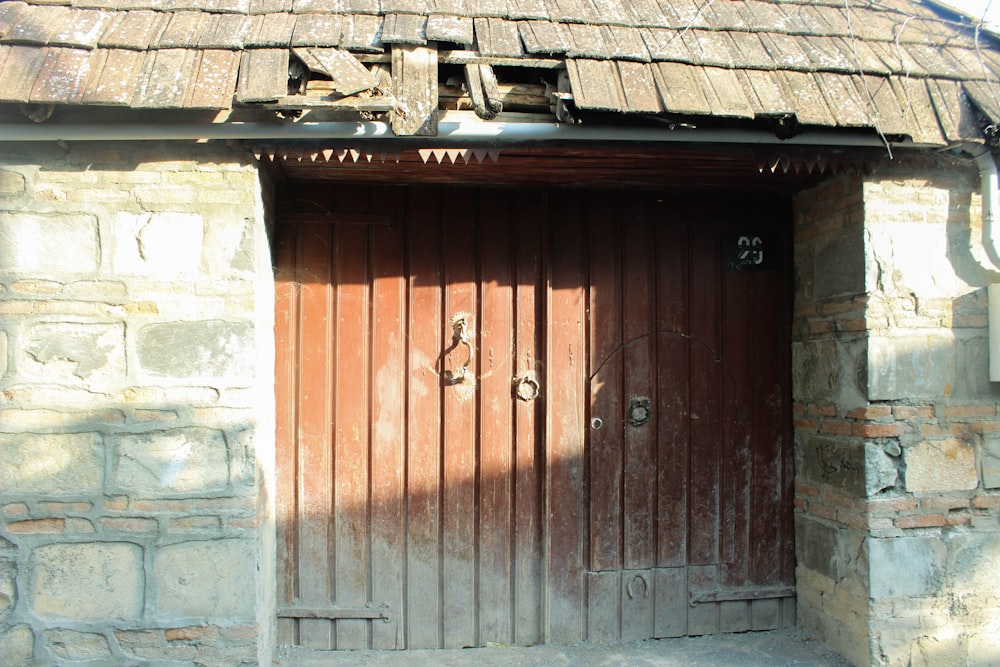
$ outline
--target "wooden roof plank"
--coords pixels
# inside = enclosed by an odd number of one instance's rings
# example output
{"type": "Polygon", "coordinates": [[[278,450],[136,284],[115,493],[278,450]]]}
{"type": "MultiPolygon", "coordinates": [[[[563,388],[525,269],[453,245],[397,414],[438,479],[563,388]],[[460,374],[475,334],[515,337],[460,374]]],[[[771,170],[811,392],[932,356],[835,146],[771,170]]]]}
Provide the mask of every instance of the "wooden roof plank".
{"type": "Polygon", "coordinates": [[[614,46],[608,42],[600,26],[574,23],[566,23],[564,25],[571,38],[573,46],[567,53],[570,58],[585,59],[610,59],[614,50],[614,46]]]}
{"type": "Polygon", "coordinates": [[[654,0],[633,0],[626,5],[630,20],[630,24],[639,27],[661,27],[665,24],[663,13],[658,3],[654,0]]]}
{"type": "Polygon", "coordinates": [[[383,18],[377,15],[357,14],[351,14],[343,18],[341,44],[342,48],[358,51],[376,53],[380,53],[384,51],[382,39],[383,18]]]}
{"type": "Polygon", "coordinates": [[[594,110],[625,111],[628,107],[615,62],[604,60],[572,60],[567,60],[567,71],[576,106],[581,109],[594,110]]]}
{"type": "Polygon", "coordinates": [[[755,0],[748,0],[737,5],[736,9],[740,14],[746,26],[746,30],[752,32],[764,32],[775,31],[780,32],[785,30],[786,17],[777,4],[755,0]]]}
{"type": "Polygon", "coordinates": [[[342,27],[342,19],[340,15],[309,14],[297,16],[294,29],[291,36],[290,46],[303,46],[326,47],[337,46],[341,43],[342,27]]]}
{"type": "Polygon", "coordinates": [[[704,67],[700,69],[706,81],[705,90],[713,109],[713,115],[726,117],[753,118],[754,111],[744,92],[743,87],[732,69],[713,67],[704,67]]]}
{"type": "Polygon", "coordinates": [[[877,55],[886,65],[892,73],[903,74],[915,76],[928,76],[929,72],[903,47],[894,43],[873,41],[865,43],[867,47],[877,55]]]}
{"type": "Polygon", "coordinates": [[[599,23],[601,19],[600,13],[590,0],[546,0],[550,20],[580,23],[599,23]]]}
{"type": "Polygon", "coordinates": [[[237,89],[236,100],[241,103],[274,101],[288,93],[288,84],[289,51],[285,49],[254,49],[242,52],[237,89]]]}
{"type": "Polygon", "coordinates": [[[141,50],[147,49],[152,42],[162,31],[169,17],[164,14],[148,10],[136,10],[125,12],[117,12],[118,19],[112,24],[108,28],[98,41],[98,47],[103,48],[127,48],[141,50]]]}
{"type": "Polygon", "coordinates": [[[407,44],[392,47],[392,94],[398,102],[398,111],[392,114],[392,129],[395,134],[401,136],[419,135],[424,136],[436,136],[438,125],[437,115],[438,101],[438,61],[436,48],[407,44]]]}
{"type": "Polygon", "coordinates": [[[208,21],[209,15],[203,12],[191,11],[174,12],[162,33],[153,45],[157,48],[191,48],[196,47],[208,21]]]}
{"type": "Polygon", "coordinates": [[[426,30],[427,19],[424,15],[408,14],[390,14],[385,17],[382,35],[382,41],[387,44],[409,44],[422,45],[427,43],[426,30]]]}
{"type": "Polygon", "coordinates": [[[938,116],[943,133],[949,142],[956,142],[982,139],[982,133],[974,110],[965,100],[965,95],[962,84],[954,81],[938,79],[928,79],[927,84],[931,99],[938,116]]]}
{"type": "Polygon", "coordinates": [[[653,61],[663,61],[693,63],[697,57],[690,50],[678,31],[656,28],[646,28],[640,30],[649,53],[653,61]]]}
{"type": "Polygon", "coordinates": [[[23,2],[9,1],[11,2],[0,2],[0,39],[4,38],[19,21],[20,15],[27,9],[28,5],[23,2]]]}
{"type": "Polygon", "coordinates": [[[772,70],[777,69],[777,65],[761,41],[758,35],[752,32],[734,32],[729,34],[729,38],[735,52],[739,54],[739,61],[748,69],[757,69],[772,70]]]}
{"type": "Polygon", "coordinates": [[[509,18],[520,20],[549,20],[548,8],[544,0],[508,0],[509,18]]]}
{"type": "Polygon", "coordinates": [[[266,48],[273,47],[287,46],[291,43],[292,35],[296,26],[296,17],[290,14],[280,13],[259,15],[254,17],[254,25],[245,43],[246,47],[266,48]]]}
{"type": "Polygon", "coordinates": [[[651,57],[639,30],[632,27],[610,25],[604,27],[605,40],[613,46],[612,54],[615,59],[626,61],[651,62],[651,57]]]}
{"type": "Polygon", "coordinates": [[[139,76],[143,68],[144,59],[154,57],[144,52],[130,49],[101,49],[97,51],[100,60],[94,64],[96,76],[92,76],[82,100],[83,104],[89,104],[111,106],[127,106],[133,99],[139,76]]]}
{"type": "Polygon", "coordinates": [[[617,63],[618,75],[622,83],[626,104],[626,111],[640,113],[662,113],[663,107],[651,68],[645,63],[622,61],[617,63]]]}
{"type": "Polygon", "coordinates": [[[799,46],[809,59],[814,69],[822,71],[849,72],[856,72],[857,66],[853,59],[848,57],[840,47],[840,38],[817,36],[801,37],[798,41],[799,46]]]}
{"type": "Polygon", "coordinates": [[[698,66],[678,63],[655,63],[652,67],[658,91],[663,102],[664,110],[669,113],[689,115],[711,114],[711,106],[702,88],[703,80],[698,66]]]}
{"type": "Polygon", "coordinates": [[[0,73],[0,101],[9,102],[28,102],[32,88],[38,78],[45,60],[47,49],[32,46],[12,45],[4,45],[7,55],[0,73]]]}
{"type": "Polygon", "coordinates": [[[50,37],[49,44],[55,46],[64,46],[89,49],[96,48],[100,36],[113,17],[112,13],[103,11],[87,9],[73,10],[67,14],[64,23],[56,29],[50,37]]]}
{"type": "Polygon", "coordinates": [[[681,33],[681,37],[693,57],[693,61],[700,65],[706,66],[735,67],[742,64],[742,54],[736,54],[733,41],[729,38],[728,33],[711,31],[698,30],[681,33]]]}
{"type": "Polygon", "coordinates": [[[70,8],[62,6],[32,5],[20,13],[17,21],[8,31],[4,38],[5,43],[27,43],[39,45],[48,44],[50,38],[59,27],[63,25],[71,12],[70,8]]]}
{"type": "Polygon", "coordinates": [[[745,96],[753,111],[755,116],[783,116],[795,113],[795,105],[786,95],[782,82],[772,71],[760,70],[737,70],[736,74],[744,89],[745,96]]]}
{"type": "Polygon", "coordinates": [[[519,33],[527,54],[558,54],[568,52],[573,46],[572,39],[564,24],[548,21],[533,20],[518,22],[519,33]]]}
{"type": "Polygon", "coordinates": [[[854,83],[854,76],[850,75],[823,73],[818,73],[813,76],[819,83],[829,108],[833,113],[837,126],[846,127],[871,127],[874,121],[871,102],[864,93],[854,83]]]}
{"type": "Polygon", "coordinates": [[[185,104],[186,108],[201,109],[231,109],[235,90],[237,86],[240,58],[239,52],[225,49],[201,50],[196,75],[193,80],[193,85],[189,89],[185,104]]]}
{"type": "Polygon", "coordinates": [[[34,103],[56,103],[79,104],[82,99],[89,70],[90,50],[52,47],[48,49],[39,74],[29,95],[29,102],[34,103]]]}
{"type": "Polygon", "coordinates": [[[910,125],[907,121],[902,102],[898,97],[889,77],[867,76],[857,76],[852,78],[862,96],[867,97],[875,118],[874,126],[881,132],[888,135],[907,135],[912,134],[910,125]]]}
{"type": "Polygon", "coordinates": [[[1000,90],[995,82],[973,81],[965,81],[961,86],[977,109],[987,117],[992,125],[1000,125],[1000,90]]]}
{"type": "Polygon", "coordinates": [[[812,73],[787,71],[775,73],[782,85],[784,92],[785,98],[794,104],[793,111],[799,123],[805,125],[813,125],[833,127],[837,125],[837,121],[826,101],[821,87],[812,73]]]}
{"type": "Polygon", "coordinates": [[[433,41],[455,43],[470,47],[474,44],[475,36],[472,17],[455,16],[440,14],[433,14],[428,17],[426,27],[426,39],[433,41]]]}
{"type": "Polygon", "coordinates": [[[143,70],[140,74],[134,97],[131,106],[137,108],[166,109],[183,108],[188,88],[191,84],[198,51],[190,49],[162,49],[152,52],[152,58],[147,57],[143,70]]]}
{"type": "Polygon", "coordinates": [[[769,33],[758,35],[767,51],[779,68],[798,71],[809,71],[813,70],[809,57],[802,49],[799,38],[779,33],[769,33]]]}
{"type": "Polygon", "coordinates": [[[312,13],[327,14],[339,14],[343,12],[343,5],[342,0],[293,0],[292,13],[299,15],[312,13]]]}
{"type": "Polygon", "coordinates": [[[332,89],[345,96],[353,95],[359,92],[376,88],[377,81],[370,71],[352,55],[347,51],[335,48],[294,48],[293,52],[312,71],[327,75],[332,79],[332,89]]]}
{"type": "Polygon", "coordinates": [[[475,18],[474,24],[476,43],[480,53],[487,56],[502,57],[519,57],[524,55],[517,22],[494,18],[475,18]]]}
{"type": "Polygon", "coordinates": [[[947,141],[942,131],[939,120],[928,90],[926,80],[911,78],[902,79],[898,77],[892,77],[891,83],[906,115],[907,132],[915,143],[934,145],[946,145],[947,141]]]}
{"type": "Polygon", "coordinates": [[[203,32],[198,45],[200,49],[229,49],[238,50],[243,48],[253,29],[253,20],[250,16],[237,14],[215,14],[203,32]]]}
{"type": "Polygon", "coordinates": [[[867,43],[856,40],[851,40],[840,37],[832,37],[831,44],[840,50],[844,57],[851,66],[851,71],[858,71],[870,74],[878,74],[887,75],[891,73],[890,68],[867,43]]]}

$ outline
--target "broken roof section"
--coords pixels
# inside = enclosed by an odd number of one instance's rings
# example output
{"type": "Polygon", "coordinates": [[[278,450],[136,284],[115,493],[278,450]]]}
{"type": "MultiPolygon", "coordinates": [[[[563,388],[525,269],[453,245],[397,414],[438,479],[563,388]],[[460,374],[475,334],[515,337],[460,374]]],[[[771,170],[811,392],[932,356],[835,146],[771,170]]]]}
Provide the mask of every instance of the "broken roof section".
{"type": "MultiPolygon", "coordinates": [[[[917,144],[940,145],[983,138],[984,128],[1000,121],[1000,54],[997,42],[960,17],[917,2],[898,0],[658,0],[0,0],[0,102],[161,109],[288,109],[345,108],[369,119],[374,113],[409,117],[438,108],[448,96],[447,66],[461,73],[459,85],[485,119],[516,95],[549,104],[561,121],[586,112],[619,112],[675,119],[713,117],[733,122],[766,120],[787,131],[789,126],[872,128],[889,137],[909,137],[917,144]],[[497,66],[506,72],[543,71],[528,90],[530,76],[494,77],[497,66]]],[[[397,134],[434,134],[433,126],[421,119],[392,125],[397,134]]]]}

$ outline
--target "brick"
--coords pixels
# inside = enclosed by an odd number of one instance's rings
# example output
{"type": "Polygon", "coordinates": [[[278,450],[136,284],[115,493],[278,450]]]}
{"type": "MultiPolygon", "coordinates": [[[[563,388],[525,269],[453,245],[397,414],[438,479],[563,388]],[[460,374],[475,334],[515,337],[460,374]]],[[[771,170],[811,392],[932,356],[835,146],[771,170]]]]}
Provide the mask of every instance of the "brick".
{"type": "Polygon", "coordinates": [[[93,507],[92,503],[85,501],[77,502],[39,502],[37,507],[40,512],[46,514],[58,514],[81,513],[90,511],[93,507]]]}
{"type": "Polygon", "coordinates": [[[210,516],[194,516],[192,517],[184,517],[169,519],[169,530],[210,529],[218,529],[221,525],[220,517],[210,516]]]}
{"type": "Polygon", "coordinates": [[[129,504],[129,500],[127,496],[110,496],[105,498],[104,503],[104,509],[112,511],[123,511],[127,509],[129,504]]]}
{"type": "Polygon", "coordinates": [[[996,415],[996,407],[993,403],[988,405],[970,406],[946,406],[945,413],[948,418],[983,417],[996,415]]]}
{"type": "Polygon", "coordinates": [[[827,419],[822,423],[820,431],[824,434],[829,435],[850,435],[852,432],[852,424],[846,421],[827,419]]]}
{"type": "Polygon", "coordinates": [[[65,531],[66,527],[66,519],[60,518],[45,518],[20,521],[7,524],[7,530],[12,533],[29,534],[35,533],[40,534],[46,534],[61,533],[65,531]]]}
{"type": "Polygon", "coordinates": [[[833,403],[810,403],[808,406],[808,411],[813,414],[817,415],[830,417],[837,416],[837,406],[833,403]]]}
{"type": "Polygon", "coordinates": [[[29,514],[29,509],[26,503],[20,502],[5,504],[3,510],[4,516],[23,516],[29,514]]]}
{"type": "Polygon", "coordinates": [[[890,417],[893,411],[892,407],[888,405],[877,405],[875,406],[870,406],[854,409],[847,412],[846,417],[854,419],[871,420],[890,417]]]}
{"type": "Polygon", "coordinates": [[[171,628],[164,630],[164,637],[166,641],[193,641],[209,639],[217,639],[220,635],[219,627],[213,626],[188,626],[190,627],[171,628]]]}
{"type": "Polygon", "coordinates": [[[915,515],[900,517],[895,520],[896,526],[903,529],[916,528],[939,527],[946,525],[947,521],[945,516],[941,514],[924,514],[920,515],[915,515]]]}
{"type": "Polygon", "coordinates": [[[988,496],[976,496],[971,499],[971,507],[978,509],[991,509],[1000,508],[1000,496],[994,495],[988,496]]]}
{"type": "Polygon", "coordinates": [[[97,662],[107,664],[113,663],[113,655],[107,637],[101,634],[82,632],[64,629],[51,629],[45,631],[44,635],[47,648],[54,655],[64,661],[79,662],[97,662]]]}
{"type": "Polygon", "coordinates": [[[100,519],[100,525],[105,531],[118,532],[143,533],[152,533],[158,530],[159,524],[156,519],[143,517],[106,517],[100,519]]]}
{"type": "Polygon", "coordinates": [[[905,425],[896,423],[888,424],[866,423],[854,423],[851,428],[853,435],[860,437],[874,438],[897,437],[905,432],[905,425]]]}
{"type": "Polygon", "coordinates": [[[88,519],[73,517],[66,520],[66,532],[73,533],[93,533],[95,530],[93,523],[88,519]]]}
{"type": "Polygon", "coordinates": [[[233,639],[237,640],[246,639],[256,639],[260,633],[259,627],[255,624],[248,625],[233,625],[222,629],[224,636],[228,639],[233,639]]]}
{"type": "Polygon", "coordinates": [[[820,495],[820,490],[817,486],[796,480],[795,485],[795,493],[798,494],[809,497],[816,497],[820,495]]]}
{"type": "Polygon", "coordinates": [[[892,411],[895,418],[901,420],[924,419],[933,419],[935,415],[933,406],[893,406],[892,411]]]}
{"type": "Polygon", "coordinates": [[[862,511],[879,514],[886,514],[909,511],[915,510],[919,505],[919,501],[915,498],[909,497],[903,497],[901,498],[877,499],[857,502],[856,507],[862,511]]]}
{"type": "Polygon", "coordinates": [[[812,502],[810,505],[810,511],[814,516],[831,520],[836,520],[837,516],[837,512],[836,508],[817,502],[812,502]]]}

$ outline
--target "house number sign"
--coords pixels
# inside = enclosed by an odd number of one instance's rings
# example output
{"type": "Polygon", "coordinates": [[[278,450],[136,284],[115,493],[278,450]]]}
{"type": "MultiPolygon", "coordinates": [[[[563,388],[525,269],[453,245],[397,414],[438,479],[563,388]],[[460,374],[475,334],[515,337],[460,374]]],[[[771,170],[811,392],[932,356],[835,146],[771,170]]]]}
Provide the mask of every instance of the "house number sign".
{"type": "Polygon", "coordinates": [[[747,271],[770,270],[777,268],[776,263],[776,242],[771,234],[748,232],[728,235],[724,240],[725,246],[726,268],[730,271],[747,271]]]}

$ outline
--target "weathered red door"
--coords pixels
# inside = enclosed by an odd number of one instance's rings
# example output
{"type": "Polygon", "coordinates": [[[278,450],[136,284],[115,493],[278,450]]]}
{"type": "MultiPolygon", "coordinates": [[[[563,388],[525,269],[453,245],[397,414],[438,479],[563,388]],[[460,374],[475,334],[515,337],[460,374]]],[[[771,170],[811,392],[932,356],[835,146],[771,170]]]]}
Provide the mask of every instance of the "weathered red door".
{"type": "Polygon", "coordinates": [[[652,637],[778,627],[792,619],[791,446],[789,431],[787,261],[781,239],[788,213],[779,199],[699,204],[699,199],[635,192],[591,193],[314,185],[289,186],[282,194],[276,231],[279,567],[279,641],[320,648],[426,648],[652,637]]]}

